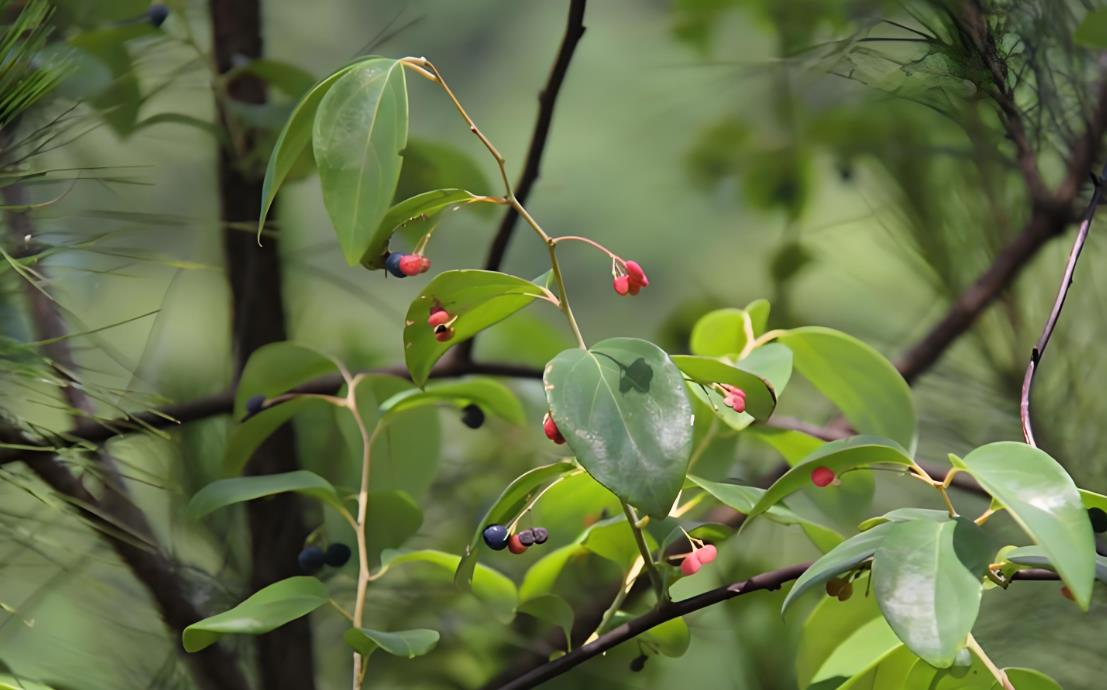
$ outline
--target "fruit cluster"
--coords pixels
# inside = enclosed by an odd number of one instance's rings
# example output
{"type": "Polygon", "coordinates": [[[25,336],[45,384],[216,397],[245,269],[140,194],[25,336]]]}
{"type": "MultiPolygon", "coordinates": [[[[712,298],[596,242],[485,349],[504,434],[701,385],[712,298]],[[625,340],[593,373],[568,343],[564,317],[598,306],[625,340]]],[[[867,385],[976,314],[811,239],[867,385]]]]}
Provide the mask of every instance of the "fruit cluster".
{"type": "Polygon", "coordinates": [[[692,575],[699,571],[703,566],[715,560],[717,553],[717,549],[714,545],[705,543],[690,537],[693,550],[682,558],[680,568],[682,574],[686,576],[692,575]]]}
{"type": "Polygon", "coordinates": [[[746,394],[744,390],[728,384],[719,383],[718,385],[722,392],[724,397],[724,405],[739,413],[745,412],[746,406],[746,394]]]}
{"type": "Polygon", "coordinates": [[[641,288],[649,285],[649,281],[640,265],[632,260],[624,261],[621,270],[617,261],[614,265],[614,272],[613,287],[616,293],[621,296],[632,295],[637,295],[641,288]]]}
{"type": "Polygon", "coordinates": [[[309,575],[314,574],[322,569],[324,565],[339,569],[348,562],[351,556],[351,550],[347,545],[340,543],[331,543],[325,551],[317,546],[308,546],[303,549],[298,556],[298,563],[302,572],[309,575]]]}
{"type": "Polygon", "coordinates": [[[845,601],[849,599],[853,592],[852,584],[848,578],[834,578],[826,582],[826,592],[828,596],[836,597],[840,601],[845,601]]]}
{"type": "Polygon", "coordinates": [[[527,550],[531,545],[542,544],[547,541],[549,534],[548,529],[541,527],[537,527],[520,531],[516,533],[510,533],[507,527],[501,524],[493,524],[485,528],[482,535],[484,541],[488,547],[496,551],[506,548],[514,554],[520,554],[527,550]]]}
{"type": "Polygon", "coordinates": [[[385,257],[385,268],[392,275],[398,278],[403,278],[424,273],[430,268],[431,263],[428,258],[420,254],[414,254],[391,252],[385,257]]]}
{"type": "Polygon", "coordinates": [[[430,311],[427,322],[429,326],[433,328],[436,341],[445,342],[453,338],[454,334],[453,324],[458,317],[452,315],[440,305],[436,304],[430,311]]]}

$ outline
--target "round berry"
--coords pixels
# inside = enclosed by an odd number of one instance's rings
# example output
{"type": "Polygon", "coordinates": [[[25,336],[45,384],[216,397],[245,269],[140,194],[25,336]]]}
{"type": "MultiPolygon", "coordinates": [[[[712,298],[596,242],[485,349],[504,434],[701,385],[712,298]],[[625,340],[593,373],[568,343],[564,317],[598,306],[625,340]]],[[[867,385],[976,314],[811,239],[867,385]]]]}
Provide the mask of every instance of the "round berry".
{"type": "Polygon", "coordinates": [[[430,311],[427,322],[430,327],[437,327],[445,324],[451,319],[451,315],[444,309],[440,307],[436,307],[430,311]]]}
{"type": "Polygon", "coordinates": [[[1097,507],[1095,507],[1088,510],[1088,513],[1094,532],[1099,533],[1107,532],[1107,512],[1097,507]]]}
{"type": "Polygon", "coordinates": [[[507,544],[509,551],[514,554],[521,554],[527,550],[527,545],[523,544],[518,534],[512,534],[507,540],[507,544]]]}
{"type": "Polygon", "coordinates": [[[852,596],[853,590],[852,584],[847,581],[842,583],[836,596],[839,601],[843,602],[847,600],[852,596]]]}
{"type": "Polygon", "coordinates": [[[505,526],[500,524],[494,524],[486,527],[482,534],[483,539],[487,546],[494,550],[503,550],[508,544],[508,532],[505,526]]]}
{"type": "Polygon", "coordinates": [[[682,560],[680,568],[683,575],[688,576],[692,575],[699,571],[702,566],[702,563],[695,553],[691,553],[682,560]]]}
{"type": "Polygon", "coordinates": [[[336,568],[340,568],[348,562],[351,556],[351,549],[346,545],[342,543],[332,543],[327,548],[324,558],[326,565],[336,568]]]}
{"type": "Polygon", "coordinates": [[[705,565],[713,561],[717,556],[717,549],[714,545],[706,544],[695,552],[701,563],[705,565]]]}
{"type": "Polygon", "coordinates": [[[257,414],[263,410],[265,406],[266,398],[264,395],[253,395],[246,402],[246,413],[244,420],[249,418],[257,414]]]}
{"type": "Polygon", "coordinates": [[[627,274],[631,285],[637,285],[640,287],[645,287],[649,285],[649,281],[642,268],[636,261],[630,260],[625,262],[627,274]]]}
{"type": "Polygon", "coordinates": [[[629,667],[631,672],[640,672],[643,670],[648,659],[648,655],[642,654],[631,660],[629,667]]]}
{"type": "Polygon", "coordinates": [[[435,327],[434,330],[435,339],[439,342],[446,342],[452,339],[454,335],[454,330],[450,327],[443,324],[435,327]]]}
{"type": "Polygon", "coordinates": [[[462,423],[466,426],[472,429],[478,429],[484,424],[486,417],[484,412],[480,406],[476,404],[469,404],[462,409],[462,423]]]}
{"type": "Polygon", "coordinates": [[[534,537],[534,544],[542,544],[546,542],[548,538],[549,534],[548,529],[541,527],[536,527],[532,529],[534,537]]]}
{"type": "Polygon", "coordinates": [[[543,429],[546,437],[556,444],[564,444],[566,441],[549,413],[547,413],[543,421],[543,429]]]}
{"type": "Polygon", "coordinates": [[[824,466],[819,466],[812,471],[811,476],[812,483],[816,486],[822,488],[832,483],[835,479],[835,475],[833,471],[824,466]]]}
{"type": "Polygon", "coordinates": [[[398,268],[407,276],[414,276],[426,272],[430,266],[430,261],[425,257],[413,254],[404,254],[398,261],[398,268]]]}
{"type": "Polygon", "coordinates": [[[622,276],[618,276],[613,279],[613,288],[618,295],[623,296],[627,295],[630,289],[629,278],[624,275],[622,276]]]}
{"type": "Polygon", "coordinates": [[[400,266],[400,261],[407,255],[400,253],[390,253],[386,256],[385,263],[385,267],[388,272],[395,277],[400,278],[404,278],[408,276],[403,271],[400,266]]]}
{"type": "Polygon", "coordinates": [[[741,413],[745,411],[746,405],[745,396],[729,395],[724,398],[724,405],[731,408],[736,412],[741,413]]]}
{"type": "Polygon", "coordinates": [[[169,15],[169,8],[165,5],[161,3],[155,3],[148,8],[147,17],[149,22],[156,28],[160,28],[169,15]]]}
{"type": "Polygon", "coordinates": [[[524,546],[528,547],[534,544],[535,540],[533,530],[528,529],[518,533],[519,542],[524,546]]]}
{"type": "Polygon", "coordinates": [[[834,578],[827,581],[825,587],[827,595],[836,598],[845,583],[845,581],[838,578],[834,578]]]}
{"type": "Polygon", "coordinates": [[[298,564],[302,572],[309,575],[317,572],[322,568],[325,563],[325,554],[321,548],[314,546],[310,546],[303,549],[298,556],[298,564]]]}

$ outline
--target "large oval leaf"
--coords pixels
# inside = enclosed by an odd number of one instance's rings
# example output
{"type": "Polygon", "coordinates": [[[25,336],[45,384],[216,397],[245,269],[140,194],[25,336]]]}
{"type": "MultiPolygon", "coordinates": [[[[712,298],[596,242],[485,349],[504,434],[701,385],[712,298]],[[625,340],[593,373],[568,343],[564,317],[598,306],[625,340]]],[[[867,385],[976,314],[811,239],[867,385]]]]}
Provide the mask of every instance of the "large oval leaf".
{"type": "MultiPolygon", "coordinates": [[[[1003,669],[1011,683],[1015,686],[1016,690],[1062,690],[1061,685],[1045,674],[1033,669],[1008,667],[1003,669]]],[[[1001,685],[997,681],[990,686],[989,690],[1002,690],[1001,685]]]]}
{"type": "Polygon", "coordinates": [[[367,268],[374,269],[384,268],[390,240],[393,234],[410,222],[428,220],[450,207],[459,207],[472,202],[476,199],[474,195],[464,190],[452,188],[424,192],[406,199],[390,207],[375,230],[361,259],[361,264],[367,268]]]}
{"type": "MultiPolygon", "coordinates": [[[[513,619],[518,599],[517,591],[513,582],[500,572],[478,563],[472,580],[471,591],[481,602],[485,604],[497,620],[507,624],[513,619]]],[[[414,564],[422,564],[433,568],[429,571],[448,580],[458,568],[460,556],[435,550],[426,549],[413,551],[386,551],[381,554],[382,569],[391,569],[401,565],[414,564]]]]}
{"type": "MultiPolygon", "coordinates": [[[[746,393],[746,413],[758,420],[767,419],[772,413],[776,405],[776,396],[771,384],[761,377],[743,370],[740,365],[732,366],[719,360],[708,357],[681,355],[674,355],[671,359],[684,374],[695,381],[706,386],[716,383],[722,383],[732,385],[741,389],[746,393]]],[[[716,406],[722,405],[716,401],[716,406]]]]}
{"type": "Polygon", "coordinates": [[[605,339],[588,350],[573,349],[562,352],[545,367],[544,380],[552,417],[582,466],[613,493],[648,514],[659,518],[666,517],[682,486],[691,453],[692,441],[691,407],[680,372],[664,351],[648,341],[626,338],[605,339]]]}
{"type": "Polygon", "coordinates": [[[888,437],[908,449],[915,449],[917,423],[913,400],[909,387],[893,365],[875,349],[853,337],[832,329],[820,327],[805,327],[788,331],[776,340],[793,350],[795,368],[838,408],[859,433],[888,437]]]}
{"type": "Polygon", "coordinates": [[[709,312],[696,321],[693,327],[690,339],[690,350],[694,355],[735,358],[743,351],[749,340],[748,335],[758,336],[764,329],[769,312],[769,303],[764,300],[757,300],[744,309],[726,308],[709,312]]]}
{"type": "Polygon", "coordinates": [[[983,488],[999,502],[1045,552],[1082,609],[1088,610],[1094,578],[1095,548],[1094,537],[1088,516],[1074,482],[1060,465],[1044,451],[1022,443],[1012,442],[997,442],[977,448],[961,459],[951,456],[951,461],[971,474],[983,488]]]}
{"type": "Polygon", "coordinates": [[[340,76],[330,87],[319,102],[312,132],[313,149],[322,187],[324,204],[333,223],[346,261],[351,265],[358,263],[365,254],[373,236],[389,208],[398,182],[408,130],[408,111],[406,81],[403,66],[399,61],[382,58],[372,58],[359,63],[340,76]]]}
{"type": "Polygon", "coordinates": [[[191,519],[198,519],[218,509],[231,505],[285,492],[296,492],[322,501],[341,510],[342,504],[333,486],[323,478],[309,471],[299,470],[284,473],[233,478],[212,482],[197,492],[189,502],[187,510],[191,519]]]}
{"type": "Polygon", "coordinates": [[[411,304],[407,312],[403,334],[406,365],[416,385],[422,386],[426,381],[433,366],[450,347],[466,340],[530,304],[534,299],[548,295],[543,287],[521,278],[500,272],[480,270],[453,270],[438,274],[411,304]],[[454,336],[447,342],[437,342],[432,328],[427,323],[430,311],[434,306],[440,306],[457,318],[452,325],[454,336]]]}
{"type": "Polygon", "coordinates": [[[447,404],[462,406],[470,404],[478,404],[482,409],[499,417],[512,424],[521,425],[525,422],[525,414],[522,405],[510,388],[494,379],[483,377],[474,377],[464,379],[430,383],[424,390],[412,389],[400,392],[381,403],[381,411],[387,413],[396,413],[424,405],[447,404]]]}
{"type": "Polygon", "coordinates": [[[881,536],[872,567],[872,581],[879,606],[889,624],[906,646],[932,666],[946,669],[952,665],[976,619],[982,594],[982,579],[993,551],[980,527],[967,519],[941,521],[921,520],[884,524],[861,534],[870,535],[880,530],[881,536]]]}
{"type": "Polygon", "coordinates": [[[905,646],[900,644],[876,659],[871,665],[852,677],[842,685],[837,686],[837,690],[876,690],[897,688],[898,689],[906,688],[905,682],[912,669],[919,661],[918,657],[905,646]]]}
{"type": "Polygon", "coordinates": [[[260,590],[232,609],[189,625],[182,633],[183,648],[188,652],[197,652],[213,644],[224,634],[263,634],[303,616],[328,603],[329,595],[326,586],[314,577],[298,576],[279,581],[260,590]]]}
{"type": "Polygon", "coordinates": [[[365,628],[350,628],[343,634],[344,641],[352,648],[364,657],[369,657],[375,650],[380,649],[391,655],[412,658],[428,653],[436,646],[440,636],[437,631],[429,629],[416,629],[388,632],[365,628]]]}
{"type": "Polygon", "coordinates": [[[369,491],[368,496],[365,528],[366,547],[370,566],[379,565],[382,551],[398,548],[418,532],[423,523],[423,512],[410,495],[403,491],[369,491]]]}
{"type": "Polygon", "coordinates": [[[319,398],[300,397],[267,408],[240,424],[234,426],[230,433],[224,457],[224,473],[228,475],[236,475],[240,473],[247,462],[260,445],[281,426],[290,420],[298,413],[310,408],[321,409],[334,409],[331,404],[319,398]]]}
{"type": "Polygon", "coordinates": [[[251,354],[242,372],[235,394],[234,415],[236,419],[242,419],[246,413],[246,403],[251,396],[262,395],[268,398],[287,392],[302,384],[329,373],[336,373],[338,369],[334,361],[316,350],[290,342],[274,342],[260,347],[251,354]]]}
{"type": "Polygon", "coordinates": [[[888,531],[888,526],[881,526],[858,534],[843,542],[815,561],[797,580],[787,595],[782,605],[782,614],[787,611],[788,607],[805,592],[815,587],[822,585],[841,574],[852,570],[873,556],[877,550],[888,531]]]}

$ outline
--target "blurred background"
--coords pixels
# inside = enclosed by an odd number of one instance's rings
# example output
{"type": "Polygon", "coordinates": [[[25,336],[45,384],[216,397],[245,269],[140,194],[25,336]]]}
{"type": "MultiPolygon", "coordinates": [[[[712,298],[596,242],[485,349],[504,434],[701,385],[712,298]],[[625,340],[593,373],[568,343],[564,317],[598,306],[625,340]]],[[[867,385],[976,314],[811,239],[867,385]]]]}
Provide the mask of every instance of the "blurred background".
{"type": "MultiPolygon", "coordinates": [[[[818,324],[846,330],[894,359],[909,349],[1020,230],[1027,216],[1027,193],[996,111],[972,66],[903,28],[942,27],[942,3],[845,0],[595,0],[586,9],[587,32],[573,57],[529,209],[551,232],[590,236],[646,267],[652,285],[632,301],[611,294],[609,262],[580,244],[564,250],[565,277],[583,331],[590,341],[618,335],[650,338],[671,352],[685,351],[692,322],[709,309],[769,299],[773,327],[818,324]]],[[[220,222],[216,139],[201,125],[215,121],[207,2],[174,2],[162,30],[127,41],[127,76],[142,98],[128,127],[111,99],[87,102],[81,92],[98,77],[91,66],[64,80],[59,93],[18,123],[24,133],[49,124],[55,136],[22,166],[50,173],[27,182],[36,241],[55,248],[36,266],[50,274],[45,287],[62,308],[84,382],[104,416],[223,392],[236,375],[222,235],[253,230],[220,222]]],[[[63,688],[193,688],[176,636],[164,627],[149,594],[93,532],[18,463],[0,466],[0,659],[13,673],[63,688]]],[[[265,54],[321,78],[361,53],[426,56],[438,65],[476,122],[504,154],[513,179],[521,168],[537,108],[536,98],[561,40],[568,2],[457,0],[280,2],[262,2],[265,54]]],[[[1053,300],[1072,229],[1046,246],[967,334],[913,384],[921,431],[920,456],[935,461],[990,441],[1020,439],[1017,402],[1023,367],[1053,300]]],[[[284,304],[289,338],[330,352],[357,368],[402,362],[402,315],[425,281],[399,281],[344,264],[313,175],[285,186],[275,218],[283,280],[280,293],[253,297],[284,304]]],[[[164,548],[173,553],[204,610],[224,608],[249,592],[246,514],[233,512],[202,526],[184,519],[182,508],[196,488],[217,477],[231,419],[216,417],[158,434],[133,435],[109,444],[164,548]]],[[[802,611],[780,619],[780,593],[759,593],[690,616],[692,645],[683,659],[653,658],[640,674],[626,671],[638,649],[630,642],[549,684],[566,688],[794,688],[793,660],[802,611]]],[[[412,661],[377,654],[370,664],[369,687],[477,688],[536,652],[549,631],[525,615],[509,627],[490,621],[474,599],[457,595],[449,583],[399,575],[371,588],[369,614],[379,628],[433,626],[444,635],[435,653],[412,661]]],[[[1088,489],[1107,491],[1100,441],[1105,402],[1103,242],[1095,227],[1065,314],[1039,378],[1035,401],[1038,441],[1088,489]]],[[[515,475],[555,456],[538,431],[545,398],[537,381],[514,381],[534,424],[520,430],[494,420],[472,432],[450,413],[424,419],[422,454],[439,458],[423,494],[423,526],[408,545],[460,552],[484,510],[515,475]]],[[[1091,2],[988,2],[1004,54],[1034,76],[1035,92],[1022,99],[1045,180],[1056,185],[1101,74],[1094,54],[1068,39],[1091,2]]],[[[1107,641],[1102,592],[1083,616],[1048,583],[1031,583],[985,597],[977,634],[999,664],[1040,667],[1069,688],[1098,688],[1107,641]]],[[[70,418],[54,387],[24,374],[35,366],[15,344],[33,342],[22,278],[8,265],[0,275],[0,326],[6,349],[0,408],[24,427],[64,431],[70,418]]],[[[497,169],[436,88],[411,79],[412,137],[456,151],[472,192],[497,193],[497,169]]],[[[721,548],[720,565],[695,585],[702,589],[817,555],[796,529],[762,522],[721,548]]],[[[533,308],[511,318],[478,339],[476,358],[540,366],[572,342],[556,312],[533,308]]],[[[497,213],[457,212],[444,221],[429,252],[435,271],[481,265],[499,220],[497,213]]],[[[581,484],[546,498],[535,517],[564,545],[610,501],[594,485],[581,484]]],[[[138,0],[57,1],[55,41],[141,15],[149,4],[138,0]]],[[[313,617],[314,672],[318,688],[346,687],[350,668],[341,620],[322,611],[313,617]]],[[[299,464],[319,472],[345,472],[348,453],[330,420],[308,416],[295,420],[299,464]]],[[[719,477],[756,479],[777,460],[762,448],[729,439],[713,448],[712,471],[719,477]]],[[[565,574],[557,588],[578,607],[603,598],[618,574],[594,558],[565,574]]],[[[546,270],[546,248],[520,225],[503,269],[526,277],[546,270]]],[[[779,413],[823,424],[836,415],[797,384],[779,413]]],[[[931,508],[931,497],[880,479],[874,514],[911,498],[931,508]]],[[[273,89],[274,108],[249,121],[280,127],[294,99],[273,89]]],[[[518,578],[530,560],[496,555],[490,565],[518,578]]],[[[226,638],[246,670],[255,652],[252,638],[226,638]]],[[[330,583],[348,596],[355,578],[345,572],[330,583]]],[[[309,505],[306,523],[338,531],[309,505]]],[[[957,496],[966,513],[983,508],[980,498],[957,496]]]]}

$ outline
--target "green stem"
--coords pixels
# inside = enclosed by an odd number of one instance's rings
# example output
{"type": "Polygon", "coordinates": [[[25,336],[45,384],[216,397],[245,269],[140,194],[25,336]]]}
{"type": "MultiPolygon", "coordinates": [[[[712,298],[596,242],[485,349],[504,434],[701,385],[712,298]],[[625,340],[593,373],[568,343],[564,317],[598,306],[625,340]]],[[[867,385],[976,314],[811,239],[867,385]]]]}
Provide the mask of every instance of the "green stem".
{"type": "Polygon", "coordinates": [[[993,676],[1000,684],[1004,690],[1015,690],[1005,672],[994,664],[970,632],[967,639],[966,645],[980,660],[993,676]]]}
{"type": "Polygon", "coordinates": [[[591,643],[602,634],[611,620],[621,607],[625,600],[634,582],[640,574],[645,561],[640,556],[629,570],[623,580],[622,585],[594,631],[586,640],[585,644],[591,643]]]}
{"type": "Polygon", "coordinates": [[[645,569],[655,590],[659,604],[668,599],[661,576],[655,565],[646,543],[633,508],[624,501],[620,501],[639,551],[642,557],[645,569]]]}

